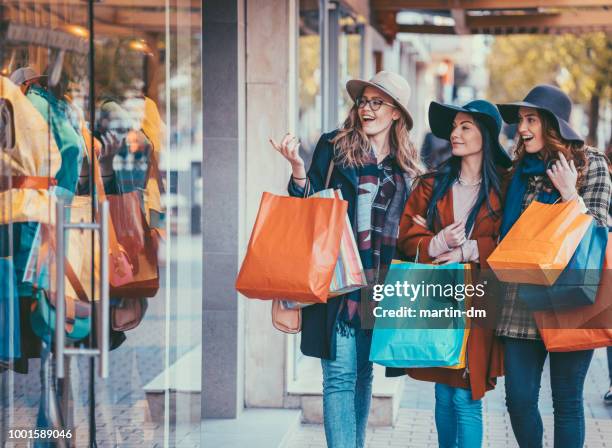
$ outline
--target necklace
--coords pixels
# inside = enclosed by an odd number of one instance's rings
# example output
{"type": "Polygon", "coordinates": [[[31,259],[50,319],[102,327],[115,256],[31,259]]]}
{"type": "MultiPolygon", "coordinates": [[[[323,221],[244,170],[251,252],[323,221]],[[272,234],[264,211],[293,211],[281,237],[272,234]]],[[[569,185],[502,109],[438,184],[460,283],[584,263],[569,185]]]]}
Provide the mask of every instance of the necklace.
{"type": "Polygon", "coordinates": [[[468,186],[475,186],[479,185],[482,181],[482,178],[479,178],[476,182],[472,183],[470,183],[461,178],[461,176],[458,177],[458,181],[461,185],[468,186]]]}

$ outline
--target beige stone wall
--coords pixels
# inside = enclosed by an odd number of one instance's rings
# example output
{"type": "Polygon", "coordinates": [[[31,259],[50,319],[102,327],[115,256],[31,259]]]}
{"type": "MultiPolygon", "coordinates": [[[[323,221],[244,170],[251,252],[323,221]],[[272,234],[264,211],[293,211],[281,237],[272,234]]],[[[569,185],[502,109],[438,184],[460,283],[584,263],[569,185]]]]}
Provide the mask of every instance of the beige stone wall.
{"type": "Polygon", "coordinates": [[[369,22],[369,17],[370,9],[368,0],[343,0],[343,3],[347,5],[352,11],[364,17],[369,22]]]}
{"type": "MultiPolygon", "coordinates": [[[[290,170],[287,162],[268,144],[268,137],[280,138],[291,128],[291,93],[293,86],[290,56],[293,50],[291,37],[294,0],[248,0],[246,11],[246,157],[245,163],[246,187],[244,210],[244,220],[247,238],[255,220],[261,196],[264,191],[285,195],[290,170]]],[[[286,387],[285,382],[286,351],[287,337],[273,328],[271,324],[271,302],[265,301],[245,300],[245,407],[282,407],[286,387]]]]}
{"type": "MultiPolygon", "coordinates": [[[[246,78],[244,84],[246,110],[245,137],[246,147],[244,164],[240,171],[244,202],[241,206],[241,227],[244,236],[241,240],[242,257],[256,217],[261,196],[264,191],[285,195],[290,171],[289,165],[268,143],[269,136],[279,139],[288,131],[295,132],[297,115],[296,80],[296,60],[297,16],[298,0],[247,0],[246,5],[246,78]]],[[[286,398],[287,382],[287,372],[291,370],[292,357],[289,337],[275,330],[271,324],[271,302],[242,299],[244,306],[244,402],[246,407],[283,407],[289,405],[286,398]]],[[[389,51],[390,47],[386,45],[380,34],[368,25],[365,38],[365,75],[368,79],[373,73],[372,50],[389,51]]],[[[368,0],[346,0],[345,4],[355,12],[369,19],[368,0]]]]}

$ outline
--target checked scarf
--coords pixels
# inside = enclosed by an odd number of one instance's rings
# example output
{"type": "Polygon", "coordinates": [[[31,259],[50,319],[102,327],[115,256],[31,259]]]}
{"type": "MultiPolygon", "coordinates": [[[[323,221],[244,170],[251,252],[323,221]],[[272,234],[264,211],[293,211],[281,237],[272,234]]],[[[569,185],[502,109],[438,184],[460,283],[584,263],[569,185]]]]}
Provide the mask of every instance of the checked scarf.
{"type": "MultiPolygon", "coordinates": [[[[370,157],[358,170],[357,221],[357,245],[369,286],[383,280],[394,255],[398,235],[399,223],[409,191],[403,174],[392,155],[387,157],[378,165],[375,156],[371,151],[370,157]]],[[[354,328],[360,328],[359,305],[361,301],[361,294],[348,294],[341,312],[340,320],[354,328]]]]}

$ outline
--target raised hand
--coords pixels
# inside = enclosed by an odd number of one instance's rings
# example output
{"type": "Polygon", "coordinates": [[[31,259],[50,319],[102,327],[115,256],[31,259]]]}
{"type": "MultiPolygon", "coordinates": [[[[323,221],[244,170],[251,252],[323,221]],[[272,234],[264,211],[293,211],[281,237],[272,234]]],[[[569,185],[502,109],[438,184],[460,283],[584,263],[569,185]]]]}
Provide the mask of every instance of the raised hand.
{"type": "Polygon", "coordinates": [[[551,168],[546,171],[547,174],[555,188],[558,190],[563,200],[566,201],[570,200],[576,197],[577,195],[576,185],[578,176],[577,170],[572,159],[569,164],[563,153],[559,152],[559,160],[552,164],[551,168]]]}
{"type": "Polygon", "coordinates": [[[276,141],[270,137],[269,141],[274,148],[291,164],[292,168],[304,167],[304,162],[299,154],[299,150],[300,142],[296,137],[289,133],[287,133],[284,137],[280,143],[276,143],[276,141]]]}
{"type": "Polygon", "coordinates": [[[289,133],[286,133],[280,144],[270,137],[269,138],[270,144],[291,164],[293,180],[301,187],[304,187],[306,182],[306,175],[304,162],[299,153],[300,142],[297,138],[289,133]]]}
{"type": "Polygon", "coordinates": [[[99,136],[102,144],[99,158],[98,158],[101,174],[103,176],[111,175],[113,172],[113,161],[114,157],[119,151],[122,145],[122,141],[114,131],[109,130],[99,136]]]}

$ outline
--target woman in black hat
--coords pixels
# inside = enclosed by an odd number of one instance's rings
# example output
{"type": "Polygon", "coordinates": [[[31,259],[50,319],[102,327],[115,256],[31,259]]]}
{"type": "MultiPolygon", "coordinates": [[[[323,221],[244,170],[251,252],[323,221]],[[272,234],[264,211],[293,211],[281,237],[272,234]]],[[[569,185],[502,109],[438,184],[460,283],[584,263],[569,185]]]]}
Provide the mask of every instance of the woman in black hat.
{"type": "MultiPolygon", "coordinates": [[[[532,89],[522,102],[499,105],[500,112],[507,123],[518,123],[518,139],[515,164],[512,179],[508,188],[501,231],[502,238],[532,201],[553,202],[559,198],[563,201],[580,200],[599,226],[605,226],[609,207],[612,189],[605,156],[596,149],[586,146],[583,140],[568,124],[571,111],[571,102],[568,96],[559,89],[548,85],[540,85],[532,89]]],[[[548,353],[541,339],[531,311],[517,299],[517,284],[507,284],[497,334],[504,337],[506,401],[515,437],[521,447],[542,447],[543,427],[538,407],[538,397],[543,366],[548,353]]],[[[583,351],[550,353],[550,372],[554,412],[554,447],[559,448],[576,448],[584,446],[585,428],[583,404],[583,386],[594,350],[583,351]]]]}
{"type": "MultiPolygon", "coordinates": [[[[472,270],[487,266],[486,259],[496,246],[501,220],[501,176],[511,165],[511,160],[498,141],[502,123],[501,117],[495,105],[483,100],[477,100],[460,107],[431,102],[429,110],[429,121],[433,134],[451,142],[453,156],[436,171],[422,177],[407,203],[401,220],[398,247],[408,258],[413,259],[418,254],[420,263],[471,263],[472,270]]],[[[485,392],[494,388],[497,377],[503,375],[502,350],[492,328],[473,325],[467,343],[466,367],[462,369],[434,368],[413,368],[399,371],[419,380],[435,382],[436,407],[435,416],[439,445],[443,448],[476,448],[482,445],[482,398],[485,392]]],[[[485,309],[488,315],[495,316],[494,301],[485,297],[473,303],[474,308],[485,309]]],[[[398,373],[398,369],[388,369],[387,374],[392,377],[398,373]]]]}
{"type": "MultiPolygon", "coordinates": [[[[298,150],[299,142],[289,134],[278,144],[271,140],[272,145],[291,163],[292,175],[288,190],[292,196],[303,196],[305,187],[309,189],[306,193],[310,194],[328,187],[341,190],[343,198],[348,201],[348,213],[356,238],[361,259],[369,285],[382,281],[394,254],[400,217],[406,200],[411,191],[413,179],[420,173],[417,152],[410,140],[409,132],[412,127],[412,119],[407,108],[410,96],[410,85],[399,74],[383,71],[376,74],[370,81],[352,80],[347,83],[347,91],[355,102],[341,129],[322,135],[316,146],[308,174],[298,150]]],[[[325,430],[328,448],[359,448],[364,446],[371,397],[372,367],[369,357],[372,334],[372,318],[369,307],[370,297],[357,291],[327,300],[327,304],[317,304],[303,308],[301,349],[304,355],[321,358],[323,377],[323,406],[325,430]]]]}

